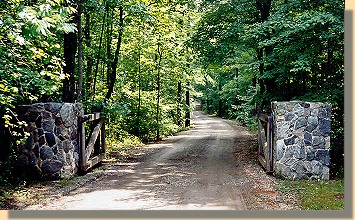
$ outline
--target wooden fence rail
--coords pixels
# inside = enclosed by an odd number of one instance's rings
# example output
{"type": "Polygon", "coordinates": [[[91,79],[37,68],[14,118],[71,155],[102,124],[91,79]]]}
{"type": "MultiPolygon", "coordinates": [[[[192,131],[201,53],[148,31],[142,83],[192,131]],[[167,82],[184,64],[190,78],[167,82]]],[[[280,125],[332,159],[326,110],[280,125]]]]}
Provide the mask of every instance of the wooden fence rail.
{"type": "Polygon", "coordinates": [[[106,143],[105,140],[105,131],[104,118],[101,117],[100,113],[95,113],[89,114],[83,116],[79,118],[79,133],[78,131],[79,137],[79,167],[80,171],[86,171],[103,160],[105,156],[106,143]],[[85,126],[84,123],[87,122],[92,122],[93,124],[92,129],[90,133],[87,145],[86,144],[85,126]],[[92,154],[93,151],[93,156],[92,154]]]}
{"type": "Polygon", "coordinates": [[[260,113],[258,119],[258,159],[259,161],[265,169],[267,173],[272,173],[273,171],[273,117],[265,114],[260,113]]]}

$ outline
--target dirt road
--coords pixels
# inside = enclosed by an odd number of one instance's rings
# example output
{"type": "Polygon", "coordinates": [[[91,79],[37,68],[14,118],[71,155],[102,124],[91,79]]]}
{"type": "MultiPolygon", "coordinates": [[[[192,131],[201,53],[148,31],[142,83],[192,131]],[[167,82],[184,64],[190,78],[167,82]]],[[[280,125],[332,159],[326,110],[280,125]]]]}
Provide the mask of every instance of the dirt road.
{"type": "Polygon", "coordinates": [[[246,210],[246,205],[240,189],[243,184],[240,169],[242,169],[240,162],[235,155],[239,147],[249,141],[251,137],[244,127],[230,125],[226,120],[210,117],[198,111],[193,113],[192,120],[194,128],[155,144],[148,145],[152,153],[144,156],[134,163],[121,163],[110,166],[102,177],[71,192],[66,196],[53,200],[45,204],[27,207],[27,209],[53,209],[60,210],[64,209],[77,210],[117,210],[121,209],[128,210],[186,210],[190,209],[199,210],[207,209],[240,210],[246,210]]]}

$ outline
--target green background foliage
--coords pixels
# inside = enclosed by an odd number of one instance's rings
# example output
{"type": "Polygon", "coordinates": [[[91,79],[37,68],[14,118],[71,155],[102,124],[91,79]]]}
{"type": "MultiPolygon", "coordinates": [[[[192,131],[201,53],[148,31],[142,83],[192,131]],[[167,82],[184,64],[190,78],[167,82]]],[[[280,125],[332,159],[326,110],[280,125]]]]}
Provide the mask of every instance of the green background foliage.
{"type": "Polygon", "coordinates": [[[281,101],[296,100],[332,103],[331,163],[331,173],[333,178],[337,175],[342,177],[344,158],[344,65],[344,0],[320,1],[245,1],[227,0],[229,1],[203,1],[204,8],[201,12],[201,17],[189,42],[198,55],[199,59],[194,61],[199,65],[201,74],[204,79],[195,82],[203,107],[209,113],[236,119],[244,124],[255,128],[257,108],[267,111],[272,101],[281,101]]]}

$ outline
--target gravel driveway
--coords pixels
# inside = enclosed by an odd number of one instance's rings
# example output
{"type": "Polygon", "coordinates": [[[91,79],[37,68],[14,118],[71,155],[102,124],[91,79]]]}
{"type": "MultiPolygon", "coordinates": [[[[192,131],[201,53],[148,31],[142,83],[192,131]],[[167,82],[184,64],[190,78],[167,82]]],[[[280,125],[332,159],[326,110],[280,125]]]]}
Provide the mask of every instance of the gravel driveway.
{"type": "Polygon", "coordinates": [[[249,147],[255,143],[255,135],[251,135],[244,127],[231,125],[227,120],[211,117],[199,111],[195,111],[192,116],[193,128],[155,144],[151,144],[144,147],[147,153],[137,159],[127,163],[118,163],[108,166],[103,175],[95,180],[87,183],[65,195],[58,198],[48,200],[41,204],[27,207],[28,210],[38,209],[53,210],[197,210],[239,210],[262,209],[297,209],[293,198],[288,195],[282,195],[274,189],[275,179],[265,174],[263,170],[253,161],[244,155],[249,153],[249,147]]]}

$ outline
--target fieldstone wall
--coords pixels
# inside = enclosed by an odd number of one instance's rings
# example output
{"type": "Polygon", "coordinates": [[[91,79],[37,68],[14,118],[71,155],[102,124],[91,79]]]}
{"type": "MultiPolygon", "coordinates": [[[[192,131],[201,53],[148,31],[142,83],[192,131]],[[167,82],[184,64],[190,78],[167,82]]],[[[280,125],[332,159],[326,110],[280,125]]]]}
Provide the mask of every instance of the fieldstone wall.
{"type": "Polygon", "coordinates": [[[37,177],[42,177],[54,179],[63,178],[71,178],[78,170],[78,159],[79,161],[77,136],[78,117],[84,114],[82,104],[78,103],[39,103],[28,106],[20,106],[20,115],[21,119],[27,122],[26,131],[31,134],[24,145],[20,146],[22,154],[19,157],[19,165],[29,175],[37,177]]]}
{"type": "Polygon", "coordinates": [[[331,125],[331,105],[322,103],[317,103],[293,101],[289,102],[272,102],[272,110],[274,118],[274,130],[273,157],[275,174],[280,175],[289,179],[318,179],[329,180],[329,172],[330,158],[329,154],[331,125]]]}

